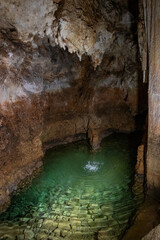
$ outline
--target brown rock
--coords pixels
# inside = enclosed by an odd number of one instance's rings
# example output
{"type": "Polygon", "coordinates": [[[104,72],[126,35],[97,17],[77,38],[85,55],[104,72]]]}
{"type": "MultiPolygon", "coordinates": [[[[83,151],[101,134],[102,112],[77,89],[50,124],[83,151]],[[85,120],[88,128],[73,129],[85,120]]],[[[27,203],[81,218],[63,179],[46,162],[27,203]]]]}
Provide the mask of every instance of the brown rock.
{"type": "Polygon", "coordinates": [[[88,134],[94,148],[98,147],[102,138],[115,131],[130,132],[135,130],[135,114],[138,114],[138,95],[140,89],[143,96],[143,85],[139,90],[137,53],[138,48],[134,32],[132,32],[131,15],[123,1],[104,1],[103,7],[96,1],[66,0],[61,4],[57,4],[53,1],[40,0],[40,2],[27,0],[23,1],[2,0],[0,6],[0,74],[0,174],[1,178],[0,185],[0,206],[9,202],[10,194],[16,191],[20,182],[30,175],[43,164],[41,160],[46,149],[57,145],[87,138],[88,134]]]}
{"type": "Polygon", "coordinates": [[[142,175],[144,175],[144,153],[145,155],[144,149],[144,145],[140,145],[138,148],[137,155],[137,159],[136,170],[137,174],[142,175]]]}
{"type": "Polygon", "coordinates": [[[53,0],[53,2],[58,3],[62,2],[60,1],[62,0],[53,0]]]}
{"type": "Polygon", "coordinates": [[[159,240],[160,238],[160,225],[159,225],[156,227],[149,233],[144,237],[143,236],[142,240],[159,240]]]}

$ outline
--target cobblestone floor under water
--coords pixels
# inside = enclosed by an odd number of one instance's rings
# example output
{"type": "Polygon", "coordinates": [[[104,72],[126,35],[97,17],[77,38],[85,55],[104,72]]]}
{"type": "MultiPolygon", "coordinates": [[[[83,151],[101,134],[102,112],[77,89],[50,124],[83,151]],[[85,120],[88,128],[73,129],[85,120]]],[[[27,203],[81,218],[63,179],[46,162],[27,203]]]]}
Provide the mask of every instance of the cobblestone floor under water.
{"type": "Polygon", "coordinates": [[[136,147],[135,140],[130,135],[120,134],[115,134],[108,137],[102,142],[100,150],[95,153],[90,151],[89,145],[84,141],[57,147],[48,151],[44,158],[44,166],[42,172],[33,181],[31,186],[14,196],[8,210],[4,213],[0,215],[0,240],[31,240],[33,239],[42,240],[50,239],[57,240],[65,239],[74,240],[114,240],[121,239],[124,233],[129,226],[132,219],[136,211],[143,200],[143,186],[135,181],[134,176],[134,168],[136,160],[136,147]]]}

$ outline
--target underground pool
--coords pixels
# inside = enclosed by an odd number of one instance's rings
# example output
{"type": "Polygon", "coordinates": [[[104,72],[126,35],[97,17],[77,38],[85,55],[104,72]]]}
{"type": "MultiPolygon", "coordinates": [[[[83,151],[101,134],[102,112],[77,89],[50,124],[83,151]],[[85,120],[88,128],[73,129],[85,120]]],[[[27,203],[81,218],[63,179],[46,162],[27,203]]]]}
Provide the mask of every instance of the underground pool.
{"type": "Polygon", "coordinates": [[[122,134],[113,134],[102,141],[100,149],[96,152],[91,151],[89,144],[85,141],[73,143],[63,146],[59,146],[47,151],[44,158],[44,165],[42,170],[29,186],[12,197],[11,205],[6,212],[0,215],[0,239],[30,240],[33,239],[51,239],[55,240],[66,239],[81,240],[85,239],[110,240],[122,239],[123,235],[130,225],[134,217],[136,211],[142,202],[144,197],[142,184],[135,180],[136,148],[135,140],[132,135],[122,134]]]}

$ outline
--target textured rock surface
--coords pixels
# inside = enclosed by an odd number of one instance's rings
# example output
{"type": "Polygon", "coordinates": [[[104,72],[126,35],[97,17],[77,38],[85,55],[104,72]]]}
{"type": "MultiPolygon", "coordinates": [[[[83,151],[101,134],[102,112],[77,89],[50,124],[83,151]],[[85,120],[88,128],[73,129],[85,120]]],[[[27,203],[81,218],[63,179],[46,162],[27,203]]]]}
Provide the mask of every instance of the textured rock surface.
{"type": "MultiPolygon", "coordinates": [[[[80,59],[84,53],[90,56],[95,67],[101,63],[105,51],[109,49],[114,40],[117,36],[116,32],[125,31],[126,33],[131,29],[133,21],[133,16],[128,10],[128,4],[127,0],[123,1],[113,0],[115,1],[110,0],[106,1],[102,0],[87,1],[77,0],[60,1],[42,0],[38,2],[35,0],[27,0],[23,2],[20,0],[12,1],[14,0],[2,0],[0,8],[1,17],[0,22],[0,27],[4,31],[9,30],[13,32],[17,31],[19,39],[24,42],[32,44],[32,47],[37,48],[40,43],[42,38],[47,37],[52,46],[58,45],[62,48],[66,49],[67,48],[70,53],[76,52],[80,59]]],[[[15,33],[12,34],[17,37],[15,33]]]]}
{"type": "Polygon", "coordinates": [[[137,160],[136,169],[136,173],[140,175],[144,175],[144,153],[145,155],[144,149],[144,145],[142,144],[138,147],[137,156],[137,160]]]}
{"type": "Polygon", "coordinates": [[[159,225],[155,228],[148,234],[144,237],[143,236],[142,240],[159,240],[160,236],[160,225],[159,225]]]}
{"type": "MultiPolygon", "coordinates": [[[[133,224],[126,232],[123,238],[123,240],[140,240],[146,235],[154,228],[159,224],[160,220],[159,210],[158,212],[157,209],[159,209],[160,205],[158,202],[148,197],[146,197],[144,202],[138,210],[133,224]]],[[[153,238],[149,239],[151,240],[153,238]]]]}
{"type": "Polygon", "coordinates": [[[160,86],[159,82],[160,76],[160,51],[159,47],[160,43],[160,34],[159,30],[160,26],[160,2],[157,0],[151,1],[153,2],[148,1],[144,1],[145,15],[147,12],[146,25],[146,32],[148,33],[147,37],[148,41],[149,65],[149,112],[148,135],[148,141],[147,166],[147,180],[149,192],[159,199],[160,193],[160,147],[159,149],[160,143],[160,103],[159,105],[160,99],[160,86]]]}
{"type": "Polygon", "coordinates": [[[139,74],[139,63],[137,59],[137,44],[136,37],[132,30],[134,23],[134,15],[128,10],[133,8],[127,1],[83,1],[79,0],[59,1],[42,0],[39,2],[31,0],[22,1],[2,0],[0,6],[0,124],[0,174],[1,178],[0,185],[0,206],[9,200],[9,195],[15,190],[20,182],[42,164],[41,159],[45,149],[55,145],[85,138],[88,134],[94,146],[98,146],[100,139],[113,131],[133,131],[136,126],[134,116],[145,109],[144,91],[139,74]]]}

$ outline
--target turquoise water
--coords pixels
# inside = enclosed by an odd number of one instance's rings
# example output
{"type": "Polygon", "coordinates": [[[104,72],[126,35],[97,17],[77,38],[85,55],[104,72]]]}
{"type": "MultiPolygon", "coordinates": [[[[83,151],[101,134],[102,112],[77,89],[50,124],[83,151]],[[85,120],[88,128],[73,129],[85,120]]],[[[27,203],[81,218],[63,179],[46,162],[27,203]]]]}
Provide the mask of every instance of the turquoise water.
{"type": "Polygon", "coordinates": [[[29,188],[22,191],[12,198],[12,202],[8,210],[0,216],[0,239],[73,239],[106,239],[120,239],[128,227],[139,205],[143,200],[143,186],[134,180],[134,168],[136,161],[136,147],[135,140],[132,136],[123,134],[115,134],[108,137],[102,142],[99,152],[92,152],[86,141],[69,144],[64,146],[60,146],[50,150],[45,154],[43,171],[33,181],[29,188]]]}

